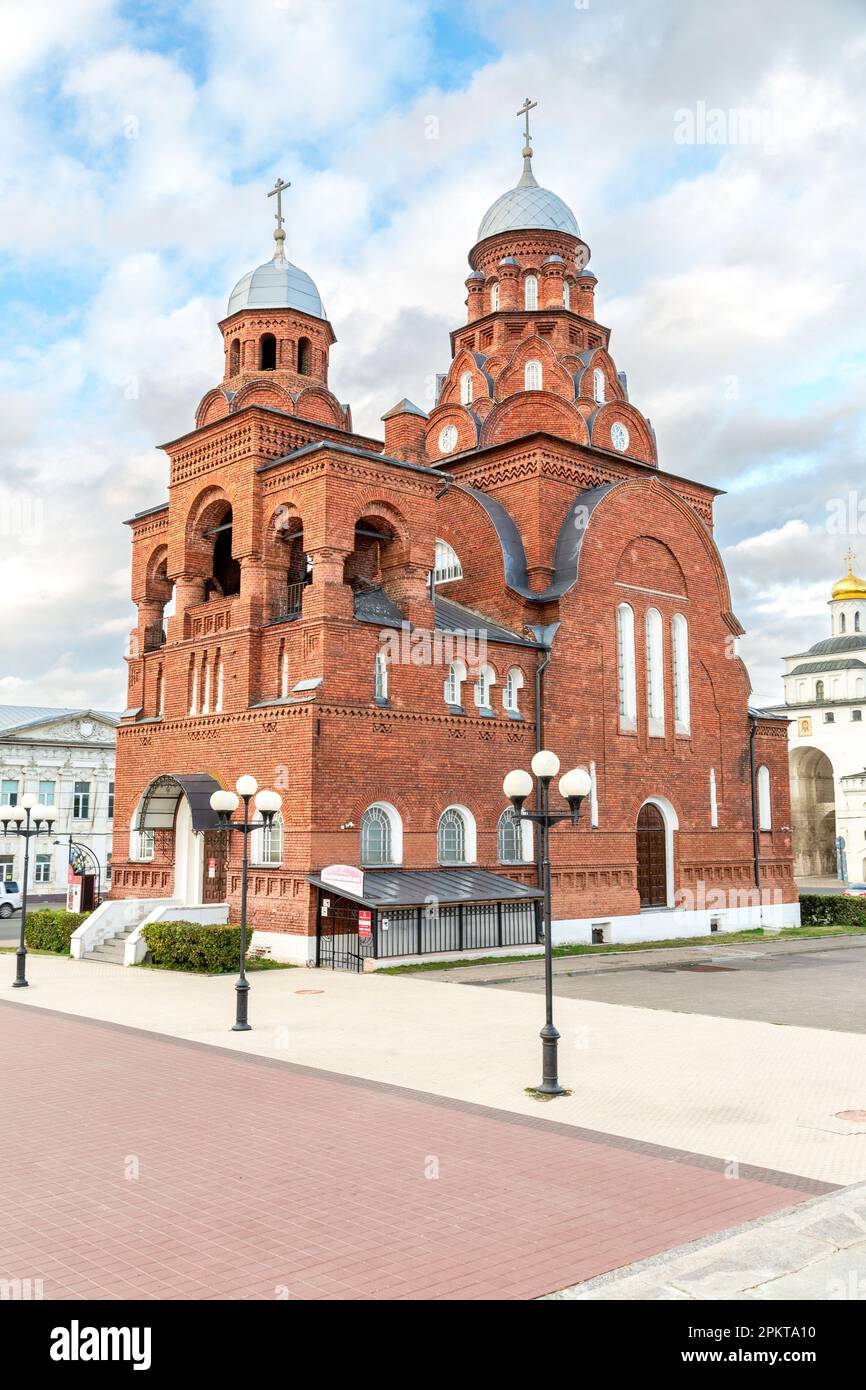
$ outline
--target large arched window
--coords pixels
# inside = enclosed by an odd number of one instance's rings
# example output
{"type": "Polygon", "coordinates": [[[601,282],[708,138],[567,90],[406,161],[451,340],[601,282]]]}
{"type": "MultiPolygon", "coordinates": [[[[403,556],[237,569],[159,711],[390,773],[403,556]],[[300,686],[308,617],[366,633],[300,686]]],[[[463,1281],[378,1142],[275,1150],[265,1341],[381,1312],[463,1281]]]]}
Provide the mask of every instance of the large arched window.
{"type": "Polygon", "coordinates": [[[297,369],[299,374],[306,375],[312,375],[313,352],[311,340],[306,337],[302,337],[298,340],[297,351],[297,369]]]}
{"type": "Polygon", "coordinates": [[[463,405],[471,404],[473,397],[473,379],[472,372],[467,370],[462,373],[460,377],[460,400],[463,405]]]}
{"type": "Polygon", "coordinates": [[[283,847],[284,839],[282,818],[279,812],[273,818],[270,827],[266,828],[262,826],[253,831],[251,839],[251,854],[252,862],[258,866],[271,867],[279,866],[283,859],[283,847]]]}
{"type": "Polygon", "coordinates": [[[676,613],[672,620],[672,632],[675,720],[675,731],[679,734],[690,734],[690,692],[688,626],[687,621],[682,614],[676,613]]]}
{"type": "Polygon", "coordinates": [[[475,862],[475,826],[473,817],[465,807],[451,806],[445,810],[440,818],[438,828],[438,857],[441,864],[461,864],[475,862]]]}
{"type": "Polygon", "coordinates": [[[499,311],[500,305],[500,286],[499,282],[494,282],[491,287],[490,294],[490,308],[491,312],[499,311]]]}
{"type": "Polygon", "coordinates": [[[604,371],[599,368],[595,368],[593,372],[593,392],[594,398],[597,404],[601,404],[605,403],[606,397],[606,381],[604,371]]]}
{"type": "Polygon", "coordinates": [[[529,311],[537,310],[538,306],[538,281],[536,275],[527,275],[524,282],[524,308],[529,311]]]}
{"type": "Polygon", "coordinates": [[[463,573],[460,560],[456,552],[449,543],[437,538],[435,550],[434,585],[463,578],[463,573]]]}
{"type": "Polygon", "coordinates": [[[377,701],[384,702],[388,700],[388,666],[386,654],[383,650],[376,653],[374,665],[374,697],[377,701]]]}
{"type": "Polygon", "coordinates": [[[516,817],[511,806],[502,812],[498,825],[498,857],[500,862],[514,864],[531,862],[533,857],[532,832],[532,823],[516,817]]]}
{"type": "Polygon", "coordinates": [[[758,824],[760,830],[770,831],[772,828],[771,781],[769,769],[765,766],[760,766],[757,772],[758,824]]]}
{"type": "Polygon", "coordinates": [[[492,688],[496,681],[496,672],[492,666],[485,664],[479,669],[474,688],[474,699],[476,706],[480,709],[490,709],[492,700],[492,688]]]}
{"type": "Polygon", "coordinates": [[[448,675],[444,683],[444,700],[449,706],[462,707],[462,687],[467,675],[465,664],[459,660],[450,663],[448,675]]]}
{"type": "Polygon", "coordinates": [[[541,362],[536,359],[530,359],[525,363],[524,374],[524,390],[538,390],[542,389],[542,383],[543,379],[541,362]]]}
{"type": "Polygon", "coordinates": [[[664,677],[663,626],[661,616],[657,609],[651,608],[646,613],[646,663],[648,731],[651,736],[664,736],[664,677]]]}
{"type": "Polygon", "coordinates": [[[636,683],[634,613],[630,605],[622,602],[617,609],[617,641],[619,718],[620,728],[627,731],[636,729],[636,683]]]}
{"type": "Polygon", "coordinates": [[[503,695],[503,708],[510,713],[519,713],[520,692],[524,685],[524,676],[519,667],[511,667],[507,673],[503,695]]]}
{"type": "Polygon", "coordinates": [[[385,803],[375,803],[366,809],[361,820],[361,861],[364,866],[400,864],[402,858],[402,823],[399,815],[395,808],[385,803]]]}
{"type": "Polygon", "coordinates": [[[260,340],[259,365],[261,370],[276,370],[276,339],[274,335],[270,333],[266,333],[261,336],[260,340]]]}

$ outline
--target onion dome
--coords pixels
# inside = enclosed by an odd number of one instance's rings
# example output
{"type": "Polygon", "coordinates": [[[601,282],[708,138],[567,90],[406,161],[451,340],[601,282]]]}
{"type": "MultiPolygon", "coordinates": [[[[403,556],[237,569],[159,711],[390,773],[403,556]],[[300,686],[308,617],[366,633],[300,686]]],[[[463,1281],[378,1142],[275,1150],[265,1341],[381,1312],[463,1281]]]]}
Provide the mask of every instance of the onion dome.
{"type": "MultiPolygon", "coordinates": [[[[294,309],[326,321],[327,315],[316,285],[308,274],[286,258],[284,248],[286,234],[282,224],[282,213],[278,203],[277,226],[273,234],[277,246],[272,259],[249,272],[238,281],[228,299],[227,316],[249,309],[294,309]]],[[[289,185],[279,185],[275,192],[289,185]]]]}
{"type": "Polygon", "coordinates": [[[484,214],[478,229],[477,242],[506,231],[544,229],[562,232],[580,238],[579,227],[572,211],[558,195],[538,185],[532,170],[532,149],[527,144],[524,148],[524,166],[522,175],[516,186],[499,197],[484,214]]]}
{"type": "Polygon", "coordinates": [[[853,569],[854,554],[849,549],[848,556],[848,570],[846,575],[833,586],[831,593],[831,600],[860,599],[866,598],[866,580],[854,574],[853,569]]]}

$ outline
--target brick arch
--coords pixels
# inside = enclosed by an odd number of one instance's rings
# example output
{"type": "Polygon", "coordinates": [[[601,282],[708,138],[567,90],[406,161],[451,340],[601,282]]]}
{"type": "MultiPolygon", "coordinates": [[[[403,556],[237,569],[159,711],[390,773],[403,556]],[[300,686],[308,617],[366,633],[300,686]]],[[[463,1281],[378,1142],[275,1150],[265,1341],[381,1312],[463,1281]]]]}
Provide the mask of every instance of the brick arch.
{"type": "Polygon", "coordinates": [[[295,407],[291,394],[277,383],[270,379],[253,379],[245,384],[231,400],[231,413],[235,413],[247,406],[255,404],[275,408],[289,414],[295,414],[295,407]]]}
{"type": "Polygon", "coordinates": [[[439,397],[439,405],[455,404],[460,405],[460,380],[465,371],[471,371],[473,380],[473,403],[491,398],[493,393],[493,381],[486,369],[486,362],[483,367],[478,359],[481,355],[463,347],[457,354],[453,360],[439,397]]]}
{"type": "Polygon", "coordinates": [[[209,576],[213,557],[213,541],[203,533],[218,523],[230,507],[234,513],[232,498],[219,486],[209,485],[199,492],[187,510],[183,533],[183,555],[181,569],[184,573],[209,576]]]}
{"type": "Polygon", "coordinates": [[[472,411],[466,407],[454,402],[437,406],[431,414],[425,428],[425,445],[427,458],[440,460],[476,447],[479,441],[478,422],[472,411]],[[438,445],[439,432],[448,424],[454,424],[458,432],[458,439],[455,449],[448,455],[441,454],[438,445]]]}
{"type": "Polygon", "coordinates": [[[195,423],[197,428],[227,416],[230,411],[230,405],[222,388],[217,387],[207,393],[200,402],[195,415],[195,423]]]}
{"type": "Polygon", "coordinates": [[[624,390],[618,376],[615,364],[608,350],[604,347],[597,347],[588,354],[585,365],[581,363],[576,372],[576,394],[580,397],[594,402],[594,372],[598,367],[604,372],[606,389],[606,404],[626,399],[624,390]]]}
{"type": "Polygon", "coordinates": [[[671,594],[689,595],[686,577],[678,559],[666,542],[650,534],[643,534],[629,539],[621,551],[616,570],[616,580],[623,583],[640,584],[671,594]]]}
{"type": "Polygon", "coordinates": [[[572,403],[553,393],[544,391],[520,392],[499,403],[483,422],[480,442],[482,446],[519,438],[537,431],[542,431],[583,444],[589,444],[589,437],[584,418],[572,403]]]}
{"type": "Polygon", "coordinates": [[[310,386],[302,389],[295,397],[294,408],[297,415],[322,423],[335,425],[341,429],[344,425],[344,413],[338,402],[331,392],[322,386],[310,386]]]}
{"type": "Polygon", "coordinates": [[[574,385],[571,375],[562,365],[550,344],[544,338],[534,335],[522,340],[515,348],[506,367],[497,376],[495,386],[495,399],[499,403],[509,396],[524,392],[524,370],[527,360],[537,359],[542,363],[543,385],[545,393],[552,393],[567,401],[574,401],[574,385]]]}
{"type": "Polygon", "coordinates": [[[619,454],[612,444],[611,431],[613,424],[618,420],[624,423],[629,432],[629,444],[622,456],[637,459],[657,467],[655,440],[645,418],[630,402],[623,400],[610,401],[599,407],[588,419],[590,441],[594,447],[603,448],[619,454]]]}
{"type": "Polygon", "coordinates": [[[145,564],[145,598],[149,601],[165,603],[171,598],[172,586],[172,581],[167,577],[168,549],[167,543],[161,542],[154,547],[145,564]]]}
{"type": "Polygon", "coordinates": [[[269,500],[262,537],[262,554],[264,559],[276,563],[282,563],[289,538],[296,535],[304,535],[304,519],[301,509],[292,497],[287,497],[279,501],[269,500]]]}
{"type": "Polygon", "coordinates": [[[365,500],[359,498],[349,513],[352,536],[356,526],[366,521],[373,523],[377,522],[391,530],[394,535],[394,541],[387,547],[389,568],[407,563],[409,559],[412,546],[412,527],[403,512],[393,503],[387,499],[373,496],[365,500]]]}

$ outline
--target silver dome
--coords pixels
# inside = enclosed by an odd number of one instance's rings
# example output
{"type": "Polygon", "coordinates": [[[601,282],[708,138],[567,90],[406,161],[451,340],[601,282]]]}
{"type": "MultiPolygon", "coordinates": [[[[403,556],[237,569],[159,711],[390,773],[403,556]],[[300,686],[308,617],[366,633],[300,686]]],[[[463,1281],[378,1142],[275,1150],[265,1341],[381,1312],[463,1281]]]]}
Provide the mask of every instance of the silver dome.
{"type": "Polygon", "coordinates": [[[243,309],[292,308],[321,319],[327,318],[319,292],[310,276],[278,253],[269,261],[243,276],[235,286],[228,301],[227,317],[243,309]]]}
{"type": "Polygon", "coordinates": [[[477,242],[501,232],[534,229],[551,229],[579,238],[580,234],[575,217],[564,201],[551,191],[539,186],[533,175],[530,157],[524,158],[524,172],[516,187],[501,195],[486,212],[480,224],[477,237],[477,242]]]}

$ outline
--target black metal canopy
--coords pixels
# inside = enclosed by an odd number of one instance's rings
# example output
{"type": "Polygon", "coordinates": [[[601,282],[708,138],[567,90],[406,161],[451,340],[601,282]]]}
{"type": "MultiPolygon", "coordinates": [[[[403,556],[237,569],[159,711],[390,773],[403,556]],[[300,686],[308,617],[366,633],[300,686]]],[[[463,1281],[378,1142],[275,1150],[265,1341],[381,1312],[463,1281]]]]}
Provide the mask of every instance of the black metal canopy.
{"type": "Polygon", "coordinates": [[[328,883],[316,874],[309,875],[307,881],[323,890],[369,907],[400,907],[423,906],[433,900],[444,906],[465,903],[485,903],[513,901],[535,901],[543,896],[540,889],[518,883],[504,876],[480,869],[456,867],[420,872],[403,870],[398,868],[365,870],[363,895],[359,896],[328,883]]]}
{"type": "Polygon", "coordinates": [[[189,774],[166,774],[156,779],[149,785],[142,798],[134,827],[136,831],[173,829],[179,799],[183,794],[189,803],[194,831],[219,829],[219,819],[209,804],[212,792],[222,790],[220,783],[208,773],[189,774]]]}

